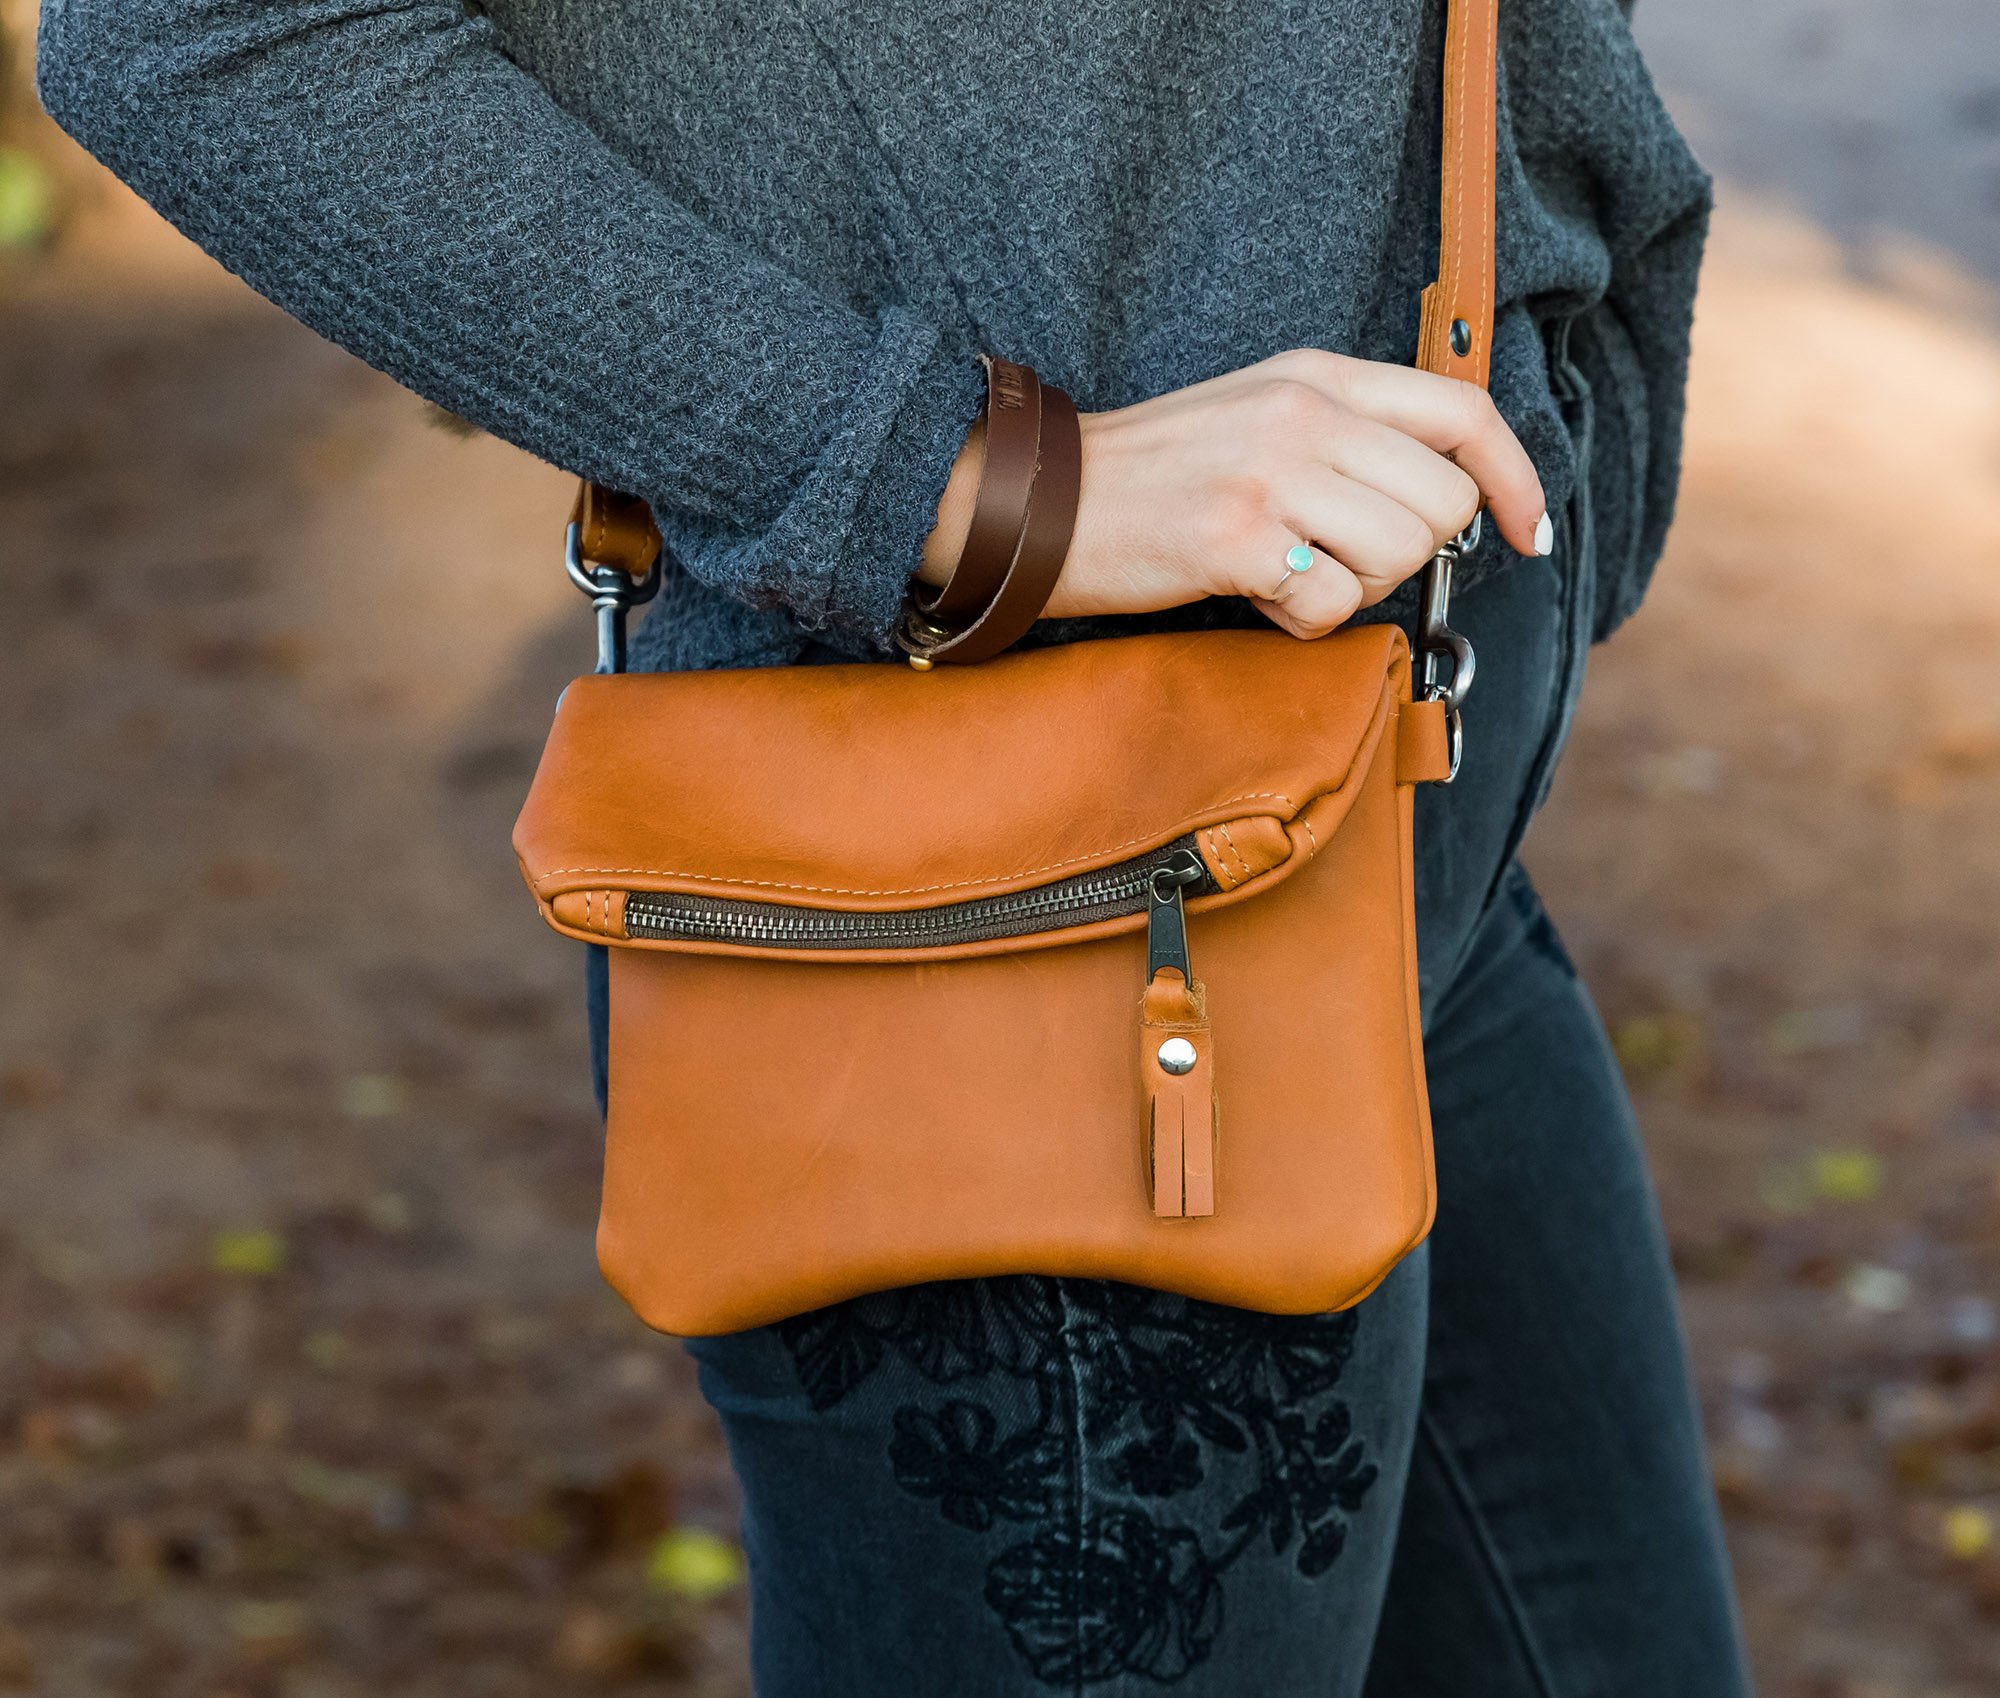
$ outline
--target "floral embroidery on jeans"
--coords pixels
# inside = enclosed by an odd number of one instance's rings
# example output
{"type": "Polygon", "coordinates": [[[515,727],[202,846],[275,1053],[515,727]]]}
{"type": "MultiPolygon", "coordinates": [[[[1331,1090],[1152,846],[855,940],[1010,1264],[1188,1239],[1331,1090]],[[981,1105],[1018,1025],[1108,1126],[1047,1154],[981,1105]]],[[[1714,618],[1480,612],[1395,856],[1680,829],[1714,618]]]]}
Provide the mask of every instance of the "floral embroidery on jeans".
{"type": "Polygon", "coordinates": [[[1021,1529],[989,1562],[984,1595],[1034,1678],[1069,1688],[1132,1674],[1171,1684],[1208,1658],[1224,1620],[1223,1574],[1260,1542],[1307,1578],[1322,1576],[1342,1554],[1349,1523],[1378,1474],[1335,1389],[1354,1348],[1355,1313],[1277,1318],[1121,1285],[1024,1277],[916,1287],[853,1300],[782,1323],[777,1329],[813,1408],[833,1408],[894,1355],[947,1395],[896,1409],[887,1460],[899,1486],[972,1535],[1021,1529]],[[1005,1417],[967,1393],[996,1375],[1028,1391],[1028,1413],[1005,1417]],[[1207,1484],[1221,1509],[1209,1528],[1175,1519],[1175,1501],[1207,1484]],[[1110,1488],[1130,1496],[1126,1504],[1084,1490],[1085,1449],[1110,1488]]]}

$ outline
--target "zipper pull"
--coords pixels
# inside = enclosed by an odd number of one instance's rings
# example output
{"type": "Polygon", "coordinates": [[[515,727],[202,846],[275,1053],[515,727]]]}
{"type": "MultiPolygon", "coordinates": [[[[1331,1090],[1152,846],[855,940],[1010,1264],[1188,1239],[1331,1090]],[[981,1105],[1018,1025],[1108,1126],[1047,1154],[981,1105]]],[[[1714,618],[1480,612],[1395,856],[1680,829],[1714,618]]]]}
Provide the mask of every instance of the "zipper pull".
{"type": "Polygon", "coordinates": [[[1184,982],[1192,983],[1182,889],[1199,881],[1205,875],[1205,866],[1196,852],[1183,848],[1154,868],[1149,879],[1148,962],[1147,976],[1149,982],[1165,967],[1176,969],[1184,982]]]}
{"type": "Polygon", "coordinates": [[[1156,1218],[1187,1218],[1213,1214],[1215,1157],[1218,1129],[1212,1065],[1212,1040],[1203,987],[1192,978],[1182,891],[1204,877],[1205,867],[1193,850],[1181,850],[1155,868],[1149,879],[1147,980],[1141,1006],[1140,1065],[1146,1100],[1144,1131],[1146,1164],[1156,1218]]]}

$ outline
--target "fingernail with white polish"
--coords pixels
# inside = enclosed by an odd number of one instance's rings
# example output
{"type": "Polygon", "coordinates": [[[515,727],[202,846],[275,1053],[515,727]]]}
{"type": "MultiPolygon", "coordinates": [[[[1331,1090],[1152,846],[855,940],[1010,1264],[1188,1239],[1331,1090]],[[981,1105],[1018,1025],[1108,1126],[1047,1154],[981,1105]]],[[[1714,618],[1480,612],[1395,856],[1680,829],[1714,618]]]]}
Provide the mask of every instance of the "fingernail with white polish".
{"type": "Polygon", "coordinates": [[[1533,542],[1537,556],[1548,556],[1553,552],[1554,536],[1553,525],[1550,517],[1545,510],[1536,523],[1533,542]]]}

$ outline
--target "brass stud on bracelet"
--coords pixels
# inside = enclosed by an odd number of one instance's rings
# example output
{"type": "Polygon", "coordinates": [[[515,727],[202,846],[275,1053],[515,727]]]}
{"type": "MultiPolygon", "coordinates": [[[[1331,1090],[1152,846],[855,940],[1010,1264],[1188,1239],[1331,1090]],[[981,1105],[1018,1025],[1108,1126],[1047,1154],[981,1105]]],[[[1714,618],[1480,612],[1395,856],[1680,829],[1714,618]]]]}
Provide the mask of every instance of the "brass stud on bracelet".
{"type": "Polygon", "coordinates": [[[928,651],[937,644],[948,640],[952,633],[935,622],[924,617],[907,600],[895,634],[896,645],[902,649],[910,667],[915,671],[926,672],[933,670],[936,663],[928,651]]]}

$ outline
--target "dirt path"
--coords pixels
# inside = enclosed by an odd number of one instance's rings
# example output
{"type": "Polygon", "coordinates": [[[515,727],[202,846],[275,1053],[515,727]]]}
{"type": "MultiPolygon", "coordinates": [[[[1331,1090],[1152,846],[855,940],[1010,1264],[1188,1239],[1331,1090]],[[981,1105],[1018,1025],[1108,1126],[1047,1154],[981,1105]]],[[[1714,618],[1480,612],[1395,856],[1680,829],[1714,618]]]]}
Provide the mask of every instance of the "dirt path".
{"type": "MultiPolygon", "coordinates": [[[[106,194],[51,262],[0,284],[0,574],[9,658],[0,676],[0,1139],[0,1683],[58,1698],[505,1698],[554,1692],[742,1693],[739,1600],[647,1568],[663,1529],[731,1525],[727,1470],[678,1350],[649,1338],[599,1287],[589,1254],[596,1149],[571,956],[544,935],[518,888],[505,836],[552,698],[589,641],[550,549],[564,481],[502,446],[443,434],[410,397],[260,304],[121,197],[106,194]]],[[[1703,305],[1686,513],[1654,604],[1600,659],[1570,762],[1532,855],[1633,1069],[1661,1173],[1761,1669],[1771,1698],[1975,1698],[2000,1680],[2000,1557],[1980,1545],[2000,1502],[2000,1361],[1994,1341],[2000,1181],[2000,347],[1972,325],[1863,290],[1814,239],[1746,209],[1724,219],[1703,305]]]]}
{"type": "Polygon", "coordinates": [[[1993,1340],[2000,1268],[2000,555],[2000,347],[1971,328],[1856,288],[1816,237],[1746,212],[1723,219],[1700,310],[1684,516],[1651,606],[1599,659],[1579,733],[1531,857],[1626,1056],[1659,1167],[1760,1663],[1772,1694],[1970,1698],[2000,1683],[2000,1575],[1979,1516],[2000,1507],[2000,1380],[1993,1340]]]}
{"type": "Polygon", "coordinates": [[[1636,0],[1634,30],[1674,115],[1709,168],[1731,185],[1783,199],[1835,234],[1844,263],[1857,275],[1908,278],[1910,241],[1955,257],[1974,273],[2000,282],[2000,8],[1985,0],[1636,0]]]}

